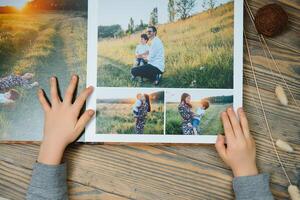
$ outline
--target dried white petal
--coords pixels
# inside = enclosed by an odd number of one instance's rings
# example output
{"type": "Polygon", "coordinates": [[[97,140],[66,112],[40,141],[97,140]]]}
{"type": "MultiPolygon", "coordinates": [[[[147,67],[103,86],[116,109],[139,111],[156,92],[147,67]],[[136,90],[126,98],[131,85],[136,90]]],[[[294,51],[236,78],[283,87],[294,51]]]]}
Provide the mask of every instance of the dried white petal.
{"type": "Polygon", "coordinates": [[[288,190],[288,192],[292,200],[300,200],[300,193],[298,187],[294,185],[289,185],[288,190]]]}
{"type": "Polygon", "coordinates": [[[288,106],[288,100],[286,95],[282,86],[278,85],[277,85],[275,89],[275,93],[277,97],[281,104],[286,106],[287,104],[288,106]]]}
{"type": "Polygon", "coordinates": [[[287,152],[293,152],[293,148],[286,142],[279,139],[276,141],[276,146],[280,149],[287,152]]]}

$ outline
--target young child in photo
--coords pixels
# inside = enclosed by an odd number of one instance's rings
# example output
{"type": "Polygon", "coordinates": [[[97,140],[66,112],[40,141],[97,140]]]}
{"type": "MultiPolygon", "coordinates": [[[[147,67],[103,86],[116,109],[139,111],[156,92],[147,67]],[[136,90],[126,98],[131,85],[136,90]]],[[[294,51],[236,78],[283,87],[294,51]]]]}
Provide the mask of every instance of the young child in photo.
{"type": "Polygon", "coordinates": [[[139,92],[136,96],[136,101],[132,108],[133,114],[135,118],[138,117],[138,110],[142,104],[143,103],[143,99],[144,99],[142,94],[140,93],[139,92]]]}
{"type": "Polygon", "coordinates": [[[30,82],[31,80],[34,76],[34,74],[30,73],[25,73],[25,74],[21,76],[12,74],[8,76],[0,78],[0,91],[6,91],[14,87],[19,86],[28,89],[30,89],[39,85],[38,82],[34,82],[32,83],[30,82]]]}
{"type": "Polygon", "coordinates": [[[19,96],[19,94],[16,90],[12,89],[7,92],[5,93],[0,93],[0,104],[2,104],[7,105],[15,102],[15,100],[17,100],[19,96]]]}
{"type": "Polygon", "coordinates": [[[201,120],[204,115],[206,111],[209,107],[209,101],[205,100],[201,100],[199,104],[199,107],[197,107],[195,114],[192,119],[192,123],[193,129],[195,135],[198,134],[197,129],[198,126],[199,128],[201,121],[201,120]]]}
{"type": "Polygon", "coordinates": [[[148,62],[145,59],[149,53],[149,45],[148,47],[147,43],[149,39],[147,35],[148,34],[142,34],[140,40],[140,44],[138,44],[135,51],[136,59],[136,66],[141,66],[146,64],[148,62]]]}

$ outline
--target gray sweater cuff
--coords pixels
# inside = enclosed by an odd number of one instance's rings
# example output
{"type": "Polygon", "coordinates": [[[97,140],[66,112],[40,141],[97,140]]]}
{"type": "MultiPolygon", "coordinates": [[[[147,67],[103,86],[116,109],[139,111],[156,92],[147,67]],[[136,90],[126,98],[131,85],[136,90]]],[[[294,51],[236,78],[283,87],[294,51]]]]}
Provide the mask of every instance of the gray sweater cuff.
{"type": "Polygon", "coordinates": [[[233,180],[233,187],[236,197],[237,200],[273,200],[273,197],[269,187],[269,175],[267,174],[258,174],[260,175],[252,176],[247,176],[235,177],[233,180]]]}
{"type": "Polygon", "coordinates": [[[58,165],[48,165],[39,163],[35,163],[33,167],[32,179],[31,180],[27,193],[26,199],[35,199],[33,200],[40,199],[67,199],[67,180],[66,165],[65,163],[58,165]]]}

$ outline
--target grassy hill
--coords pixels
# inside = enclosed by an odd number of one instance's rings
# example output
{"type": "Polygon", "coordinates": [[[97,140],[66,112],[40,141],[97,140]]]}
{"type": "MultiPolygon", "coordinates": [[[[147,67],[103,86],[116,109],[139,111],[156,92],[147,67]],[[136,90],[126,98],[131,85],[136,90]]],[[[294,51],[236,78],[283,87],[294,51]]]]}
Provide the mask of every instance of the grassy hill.
{"type": "MultiPolygon", "coordinates": [[[[201,88],[233,88],[233,2],[231,2],[220,6],[210,12],[203,12],[195,15],[185,20],[180,20],[173,23],[163,24],[158,26],[158,36],[164,44],[166,61],[165,62],[166,69],[160,87],[171,87],[182,88],[186,87],[201,88]]],[[[134,61],[134,53],[136,45],[138,44],[141,32],[128,36],[115,39],[106,39],[99,41],[98,48],[99,55],[98,58],[98,86],[120,87],[123,86],[136,86],[130,80],[130,70],[134,61]]],[[[152,86],[152,83],[147,83],[142,86],[152,86]]]]}

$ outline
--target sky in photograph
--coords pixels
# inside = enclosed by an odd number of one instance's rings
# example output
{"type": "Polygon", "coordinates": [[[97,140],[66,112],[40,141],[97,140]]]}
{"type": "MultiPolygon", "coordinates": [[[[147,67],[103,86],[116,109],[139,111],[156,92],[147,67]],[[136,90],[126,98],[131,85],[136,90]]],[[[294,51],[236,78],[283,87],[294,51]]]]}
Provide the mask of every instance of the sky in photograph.
{"type": "Polygon", "coordinates": [[[175,90],[167,91],[166,94],[166,101],[169,102],[180,102],[181,96],[184,93],[189,93],[187,94],[191,95],[192,101],[199,101],[199,100],[207,97],[220,96],[228,96],[233,94],[233,91],[224,89],[224,90],[213,89],[201,90],[183,90],[179,89],[181,90],[175,90]]]}
{"type": "Polygon", "coordinates": [[[0,0],[0,6],[13,6],[19,9],[23,7],[28,1],[29,0],[0,0]]]}
{"type": "MultiPolygon", "coordinates": [[[[148,23],[150,14],[152,12],[153,8],[158,7],[158,18],[159,24],[168,23],[168,0],[99,0],[98,11],[98,25],[106,25],[120,24],[123,29],[127,29],[127,27],[130,17],[132,17],[135,23],[135,24],[139,24],[142,19],[144,23],[148,23]]],[[[196,0],[196,5],[192,12],[193,14],[198,13],[203,11],[202,4],[202,0],[196,0]]],[[[233,0],[216,0],[216,6],[226,3],[233,0]]]]}
{"type": "Polygon", "coordinates": [[[156,92],[163,91],[160,89],[154,89],[136,88],[98,88],[97,91],[97,99],[132,99],[137,97],[135,96],[139,93],[143,93],[150,94],[156,92]]]}

